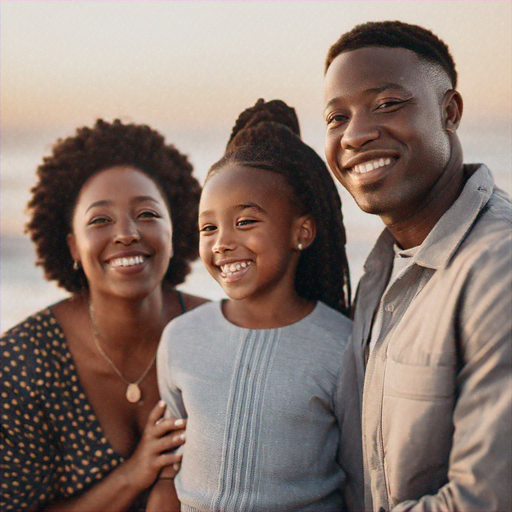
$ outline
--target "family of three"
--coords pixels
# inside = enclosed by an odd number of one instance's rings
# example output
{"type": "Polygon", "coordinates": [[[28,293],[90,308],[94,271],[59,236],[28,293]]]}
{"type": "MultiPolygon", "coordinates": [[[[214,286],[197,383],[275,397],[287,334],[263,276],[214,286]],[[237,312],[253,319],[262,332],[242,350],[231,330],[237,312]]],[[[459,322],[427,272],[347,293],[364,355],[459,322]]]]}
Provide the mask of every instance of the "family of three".
{"type": "Polygon", "coordinates": [[[447,46],[427,29],[399,22],[370,22],[343,34],[328,52],[325,74],[326,159],[331,171],[365,212],[380,216],[386,227],[368,258],[355,297],[352,302],[341,203],[334,181],[319,155],[301,140],[296,112],[281,101],[259,102],[239,115],[222,158],[210,168],[202,191],[186,158],[149,126],[100,121],[57,143],[40,166],[29,206],[31,219],[27,227],[46,275],[71,293],[71,298],[37,313],[2,335],[2,510],[291,511],[499,511],[511,509],[511,203],[483,164],[464,164],[457,132],[463,110],[454,63],[447,46]],[[214,303],[177,291],[197,254],[229,298],[214,303]]]}

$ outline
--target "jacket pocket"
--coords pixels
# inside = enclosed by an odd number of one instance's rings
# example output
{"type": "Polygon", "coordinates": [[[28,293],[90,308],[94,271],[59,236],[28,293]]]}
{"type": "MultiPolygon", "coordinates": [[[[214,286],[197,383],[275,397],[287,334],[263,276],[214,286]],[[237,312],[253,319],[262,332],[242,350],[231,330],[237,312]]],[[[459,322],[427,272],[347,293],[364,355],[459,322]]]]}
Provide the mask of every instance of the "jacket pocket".
{"type": "Polygon", "coordinates": [[[453,367],[449,366],[426,366],[412,365],[401,363],[388,359],[387,363],[385,379],[385,395],[420,400],[427,400],[447,398],[454,395],[455,391],[455,372],[453,367]]]}

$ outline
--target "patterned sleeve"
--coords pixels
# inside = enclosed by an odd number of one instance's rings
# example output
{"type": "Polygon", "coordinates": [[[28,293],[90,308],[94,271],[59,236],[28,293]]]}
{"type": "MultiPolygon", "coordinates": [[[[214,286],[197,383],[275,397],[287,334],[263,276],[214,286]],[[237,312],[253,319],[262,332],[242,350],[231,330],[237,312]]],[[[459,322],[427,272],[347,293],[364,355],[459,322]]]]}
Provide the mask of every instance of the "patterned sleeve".
{"type": "Polygon", "coordinates": [[[6,333],[0,340],[2,365],[0,374],[2,399],[1,404],[2,411],[0,448],[2,464],[0,511],[21,511],[40,506],[54,497],[55,464],[58,457],[56,453],[56,445],[51,428],[47,420],[39,392],[43,382],[35,371],[39,358],[38,349],[33,347],[31,341],[30,322],[24,322],[6,333]]]}

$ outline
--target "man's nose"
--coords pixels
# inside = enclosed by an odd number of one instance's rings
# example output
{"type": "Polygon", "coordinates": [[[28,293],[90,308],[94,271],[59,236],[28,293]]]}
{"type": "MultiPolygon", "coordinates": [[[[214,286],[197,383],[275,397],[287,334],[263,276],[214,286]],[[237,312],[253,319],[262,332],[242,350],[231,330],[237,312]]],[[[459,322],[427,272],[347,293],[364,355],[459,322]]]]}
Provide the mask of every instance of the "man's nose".
{"type": "Polygon", "coordinates": [[[379,137],[380,133],[379,127],[373,118],[370,113],[355,113],[348,121],[345,127],[341,140],[342,149],[358,149],[365,145],[368,142],[376,139],[379,137]]]}

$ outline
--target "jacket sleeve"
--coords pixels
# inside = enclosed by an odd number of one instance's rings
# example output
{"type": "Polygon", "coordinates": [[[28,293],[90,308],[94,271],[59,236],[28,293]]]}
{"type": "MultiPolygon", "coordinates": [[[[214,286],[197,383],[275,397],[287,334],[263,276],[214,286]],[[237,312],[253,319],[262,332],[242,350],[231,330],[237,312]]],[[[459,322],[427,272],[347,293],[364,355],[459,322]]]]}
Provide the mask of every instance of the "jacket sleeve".
{"type": "Polygon", "coordinates": [[[458,373],[456,402],[453,414],[454,432],[449,462],[448,481],[435,495],[424,496],[417,500],[399,503],[392,511],[512,511],[511,494],[512,480],[511,475],[512,425],[511,338],[512,295],[511,284],[511,244],[508,238],[486,252],[468,274],[454,323],[460,356],[460,369],[458,373]]]}

